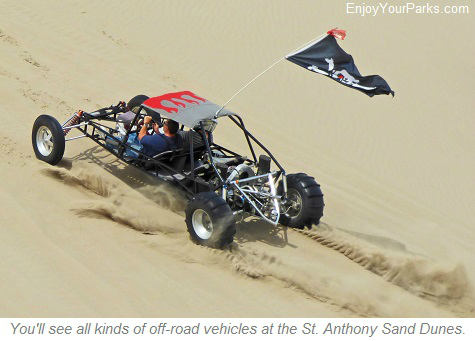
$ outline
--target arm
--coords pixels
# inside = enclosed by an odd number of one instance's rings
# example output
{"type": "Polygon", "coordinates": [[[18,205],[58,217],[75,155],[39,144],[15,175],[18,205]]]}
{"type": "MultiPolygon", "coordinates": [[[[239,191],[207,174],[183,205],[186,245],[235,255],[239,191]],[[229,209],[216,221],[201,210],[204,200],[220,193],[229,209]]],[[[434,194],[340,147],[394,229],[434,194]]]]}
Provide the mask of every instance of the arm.
{"type": "Polygon", "coordinates": [[[151,116],[146,116],[144,119],[144,123],[139,133],[138,137],[139,141],[141,141],[143,137],[147,135],[148,126],[151,121],[151,116]]]}

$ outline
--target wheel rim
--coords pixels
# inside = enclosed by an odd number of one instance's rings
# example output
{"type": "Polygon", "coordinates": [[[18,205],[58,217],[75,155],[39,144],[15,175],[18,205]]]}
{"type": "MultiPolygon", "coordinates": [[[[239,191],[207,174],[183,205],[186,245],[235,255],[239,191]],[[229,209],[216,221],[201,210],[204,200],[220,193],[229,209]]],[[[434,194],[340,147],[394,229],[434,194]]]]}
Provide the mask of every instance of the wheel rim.
{"type": "Polygon", "coordinates": [[[299,192],[293,188],[289,188],[287,192],[288,196],[288,200],[290,204],[287,213],[287,215],[291,217],[295,217],[299,215],[301,213],[302,209],[302,198],[299,192]]]}
{"type": "Polygon", "coordinates": [[[53,138],[51,130],[47,127],[45,126],[41,126],[38,130],[36,136],[36,143],[38,151],[44,156],[49,156],[52,152],[54,144],[53,138]]]}
{"type": "Polygon", "coordinates": [[[201,209],[198,209],[193,212],[192,219],[193,228],[196,233],[200,238],[205,240],[210,238],[213,232],[213,227],[212,222],[209,216],[205,211],[201,209]]]}

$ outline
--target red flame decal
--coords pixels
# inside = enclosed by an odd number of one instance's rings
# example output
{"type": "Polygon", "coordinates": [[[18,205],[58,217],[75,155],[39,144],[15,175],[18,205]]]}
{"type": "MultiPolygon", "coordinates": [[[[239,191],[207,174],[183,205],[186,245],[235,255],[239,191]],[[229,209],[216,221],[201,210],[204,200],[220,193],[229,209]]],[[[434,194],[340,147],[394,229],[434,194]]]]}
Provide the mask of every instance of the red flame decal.
{"type": "Polygon", "coordinates": [[[145,101],[144,105],[154,109],[167,111],[165,112],[170,113],[178,113],[178,107],[186,108],[187,104],[186,103],[194,104],[198,105],[205,102],[207,100],[196,95],[189,91],[183,91],[181,92],[171,93],[151,98],[145,101]],[[177,107],[166,106],[161,102],[168,101],[177,107]],[[190,98],[186,98],[183,96],[192,97],[190,98]]]}
{"type": "Polygon", "coordinates": [[[334,36],[334,37],[339,39],[344,40],[346,36],[346,31],[344,30],[337,30],[336,28],[327,32],[327,34],[334,36]]]}

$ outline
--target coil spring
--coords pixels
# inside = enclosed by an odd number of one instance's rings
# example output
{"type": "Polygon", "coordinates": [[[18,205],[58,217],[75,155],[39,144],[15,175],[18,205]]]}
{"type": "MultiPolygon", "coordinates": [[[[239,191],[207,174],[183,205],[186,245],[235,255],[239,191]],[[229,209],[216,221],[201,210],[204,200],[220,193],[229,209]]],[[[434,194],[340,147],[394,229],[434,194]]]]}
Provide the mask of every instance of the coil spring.
{"type": "Polygon", "coordinates": [[[83,112],[82,110],[79,110],[69,121],[65,123],[63,127],[64,136],[65,136],[69,133],[71,129],[64,129],[65,128],[78,124],[83,112]]]}

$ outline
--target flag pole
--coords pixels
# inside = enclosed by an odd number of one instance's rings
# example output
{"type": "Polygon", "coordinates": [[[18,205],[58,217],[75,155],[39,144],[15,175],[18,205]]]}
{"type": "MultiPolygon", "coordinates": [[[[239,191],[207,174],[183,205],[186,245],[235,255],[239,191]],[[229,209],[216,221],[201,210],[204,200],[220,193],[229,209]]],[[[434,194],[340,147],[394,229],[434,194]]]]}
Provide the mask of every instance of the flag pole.
{"type": "Polygon", "coordinates": [[[277,64],[296,51],[297,51],[302,48],[313,43],[319,39],[327,35],[329,33],[325,33],[303,44],[285,56],[281,58],[275,62],[266,69],[259,74],[250,81],[236,93],[216,112],[215,117],[216,118],[222,109],[223,109],[238,95],[252,83],[261,76],[276,65],[277,64]]]}

